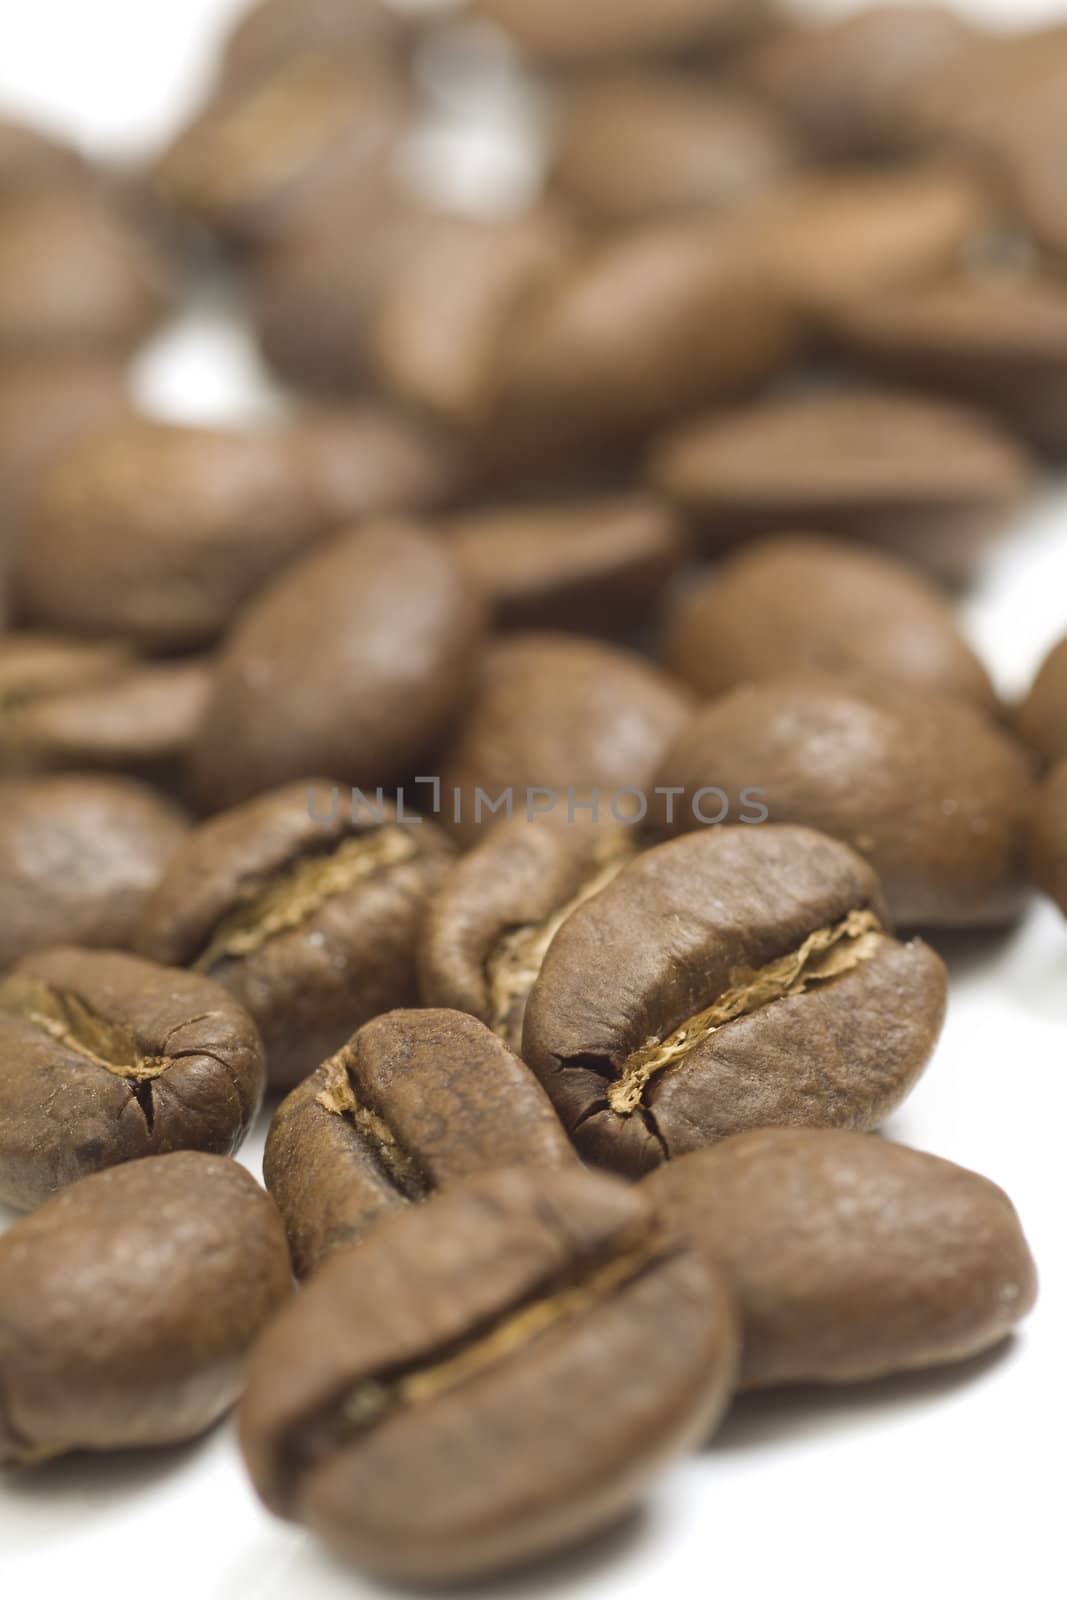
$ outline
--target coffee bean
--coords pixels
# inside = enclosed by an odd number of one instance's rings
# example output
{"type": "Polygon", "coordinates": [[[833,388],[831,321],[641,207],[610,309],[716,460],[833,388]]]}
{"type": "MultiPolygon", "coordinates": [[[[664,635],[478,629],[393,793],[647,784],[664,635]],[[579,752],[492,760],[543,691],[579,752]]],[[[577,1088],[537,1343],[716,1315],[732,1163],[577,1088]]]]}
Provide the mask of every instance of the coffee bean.
{"type": "Polygon", "coordinates": [[[418,764],[445,737],[469,694],[483,635],[485,606],[441,541],[413,524],[382,521],[347,533],[292,568],[248,606],[228,638],[217,667],[214,690],[194,752],[192,767],[196,790],[213,809],[230,804],[319,770],[368,789],[418,773],[418,764]]]}
{"type": "Polygon", "coordinates": [[[999,413],[1043,451],[1059,455],[1067,448],[1067,286],[1052,277],[962,275],[840,307],[827,318],[836,344],[847,355],[885,379],[933,388],[983,405],[999,413]]]}
{"type": "Polygon", "coordinates": [[[1028,696],[1019,710],[1018,725],[1021,736],[1044,764],[1051,764],[1067,757],[1067,635],[1053,649],[1040,667],[1028,696]]]}
{"type": "Polygon", "coordinates": [[[137,952],[150,960],[193,969],[221,983],[253,1015],[266,1045],[270,1082],[288,1088],[307,1075],[347,1040],[355,1028],[381,1012],[415,1002],[415,937],[423,904],[443,876],[451,856],[450,844],[432,823],[411,819],[401,823],[393,807],[383,803],[380,821],[363,809],[354,817],[350,795],[327,783],[303,781],[264,795],[209,820],[189,834],[143,912],[137,937],[137,952]]]}
{"type": "Polygon", "coordinates": [[[950,607],[936,589],[912,570],[881,554],[804,534],[763,541],[741,551],[714,574],[691,584],[668,613],[664,655],[671,670],[706,700],[744,683],[811,670],[898,683],[911,688],[958,696],[993,714],[1000,705],[986,669],[961,634],[950,607]]]}
{"type": "Polygon", "coordinates": [[[604,887],[637,852],[635,828],[605,820],[594,826],[584,812],[569,820],[565,807],[529,822],[523,814],[497,824],[454,864],[427,905],[421,929],[418,966],[422,1001],[429,1006],[453,1007],[479,1018],[520,1054],[526,1002],[553,937],[573,909],[604,887]]]}
{"type": "Polygon", "coordinates": [[[55,1191],[102,1168],[183,1148],[230,1155],[239,1147],[261,1102],[265,1082],[264,1049],[251,1018],[216,983],[125,955],[67,947],[25,958],[0,979],[0,1201],[24,1210],[39,1205],[55,1191]]]}
{"type": "Polygon", "coordinates": [[[980,414],[955,406],[886,389],[818,389],[766,399],[744,410],[692,423],[666,439],[652,455],[652,481],[691,514],[708,546],[716,547],[788,528],[808,528],[881,546],[954,583],[971,576],[985,544],[1003,528],[1032,482],[1032,466],[1010,438],[980,414]]]}
{"type": "Polygon", "coordinates": [[[635,57],[668,57],[718,47],[760,27],[771,9],[765,0],[660,0],[652,7],[644,0],[588,0],[578,8],[561,0],[475,0],[474,13],[500,25],[523,52],[540,61],[560,66],[583,66],[635,57]]]}
{"type": "Polygon", "coordinates": [[[228,623],[235,609],[307,546],[322,529],[316,507],[283,436],[222,431],[135,419],[73,444],[44,476],[36,497],[29,534],[16,551],[14,586],[23,615],[36,623],[75,632],[121,635],[155,648],[183,647],[212,641],[228,623]]]}
{"type": "Polygon", "coordinates": [[[293,59],[311,55],[386,68],[399,60],[405,32],[400,17],[379,0],[288,0],[258,0],[242,13],[226,40],[221,67],[222,81],[232,84],[256,82],[286,67],[293,59]]]}
{"type": "Polygon", "coordinates": [[[481,1022],[456,1010],[396,1010],[366,1023],[349,1042],[289,1095],[273,1118],[264,1157],[264,1179],[285,1220],[297,1276],[306,1276],[341,1248],[363,1238],[388,1214],[484,1171],[515,1166],[558,1166],[574,1162],[574,1152],[545,1093],[524,1064],[481,1022]]]}
{"type": "Polygon", "coordinates": [[[742,826],[704,831],[639,855],[596,895],[575,908],[554,935],[527,1001],[522,1053],[545,1086],[582,1156],[632,1177],[747,1128],[776,1125],[876,1128],[905,1098],[927,1064],[941,1029],[948,981],[941,960],[920,941],[902,945],[890,936],[875,874],[853,851],[805,828],[742,826]]]}
{"type": "Polygon", "coordinates": [[[4,363],[72,356],[121,355],[139,343],[167,308],[172,294],[167,272],[148,241],[126,217],[99,194],[71,193],[34,196],[0,210],[0,356],[4,363]]]}
{"type": "Polygon", "coordinates": [[[311,407],[298,418],[291,431],[291,442],[305,473],[322,525],[332,530],[346,528],[364,520],[396,512],[415,512],[433,509],[454,499],[467,480],[468,468],[460,449],[441,431],[394,408],[370,402],[348,406],[340,405],[311,407]]]}
{"type": "Polygon", "coordinates": [[[255,1353],[240,1419],[241,1444],[254,1484],[271,1510],[308,1526],[343,1557],[392,1582],[450,1584],[517,1565],[604,1529],[635,1505],[656,1470],[679,1451],[704,1439],[729,1395],[736,1359],[732,1305],[687,1242],[661,1228],[636,1191],[577,1169],[493,1174],[389,1219],[363,1244],[334,1257],[269,1332],[255,1353]]]}
{"type": "Polygon", "coordinates": [[[244,1359],[260,1332],[291,1291],[285,1236],[274,1205],[247,1172],[226,1158],[181,1151],[100,1172],[63,1191],[0,1238],[0,1464],[28,1466],[77,1451],[105,1451],[182,1443],[205,1432],[235,1403],[242,1387],[244,1359]]]}
{"type": "Polygon", "coordinates": [[[1067,916],[1067,758],[1059,763],[1039,790],[1029,848],[1030,866],[1035,883],[1056,902],[1067,916]]]}
{"type": "Polygon", "coordinates": [[[546,628],[609,636],[626,633],[648,618],[662,589],[682,561],[684,546],[679,522],[665,504],[653,496],[631,495],[484,509],[456,518],[448,528],[452,549],[473,583],[488,597],[497,626],[508,628],[546,628]]]}
{"type": "Polygon", "coordinates": [[[629,224],[675,213],[730,211],[776,185],[801,165],[796,143],[771,109],[710,77],[686,78],[647,72],[599,78],[566,90],[550,167],[553,190],[594,219],[609,224],[629,224]]]}
{"type": "Polygon", "coordinates": [[[61,942],[121,949],[129,945],[140,912],[189,827],[182,813],[147,786],[118,776],[73,776],[0,778],[0,901],[5,909],[0,929],[0,970],[36,951],[61,942]]]}
{"type": "Polygon", "coordinates": [[[492,645],[485,654],[476,691],[457,738],[446,754],[442,774],[443,823],[464,843],[473,843],[495,819],[488,806],[510,790],[514,811],[568,809],[569,800],[599,788],[601,806],[606,817],[615,791],[642,789],[692,708],[686,690],[634,653],[590,640],[547,633],[528,633],[492,645]]]}
{"type": "Polygon", "coordinates": [[[743,1331],[741,1386],[749,1389],[802,1382],[849,1383],[965,1359],[998,1344],[1033,1307],[1037,1290],[1036,1271],[1015,1210],[1004,1192],[983,1177],[943,1160],[878,1139],[847,1132],[804,1129],[767,1129],[745,1133],[657,1170],[643,1186],[646,1196],[722,1270],[738,1297],[743,1331]]]}
{"type": "Polygon", "coordinates": [[[821,152],[832,158],[876,156],[895,153],[907,142],[908,107],[916,95],[939,82],[943,73],[979,35],[969,22],[941,4],[874,4],[846,16],[797,22],[777,32],[742,59],[736,68],[743,81],[765,94],[821,152]]]}
{"type": "Polygon", "coordinates": [[[5,206],[8,202],[55,191],[80,188],[91,181],[91,173],[87,163],[73,148],[27,124],[6,116],[0,118],[0,200],[5,206]]]}
{"type": "Polygon", "coordinates": [[[125,646],[27,633],[0,635],[0,773],[21,774],[59,770],[111,769],[169,778],[189,748],[203,714],[211,684],[211,664],[199,659],[157,663],[139,661],[125,646]]]}
{"type": "Polygon", "coordinates": [[[379,206],[388,168],[408,121],[408,96],[397,78],[326,55],[297,55],[263,77],[246,82],[228,80],[193,122],[182,130],[154,168],[154,183],[164,203],[232,241],[256,244],[303,230],[331,217],[342,202],[355,216],[379,206]]]}
{"type": "MultiPolygon", "coordinates": [[[[1031,767],[1022,749],[984,716],[961,701],[870,682],[848,683],[830,678],[788,676],[741,688],[710,703],[683,729],[658,769],[656,787],[676,789],[673,811],[676,832],[701,826],[692,801],[710,786],[734,796],[747,787],[757,790],[773,821],[812,827],[843,841],[865,857],[879,877],[894,922],[910,927],[970,928],[999,926],[1016,919],[1025,905],[1022,853],[1033,788],[1031,767]]],[[[715,811],[716,793],[696,807],[706,813],[715,811]]],[[[653,815],[666,824],[666,802],[658,800],[653,815]]]]}

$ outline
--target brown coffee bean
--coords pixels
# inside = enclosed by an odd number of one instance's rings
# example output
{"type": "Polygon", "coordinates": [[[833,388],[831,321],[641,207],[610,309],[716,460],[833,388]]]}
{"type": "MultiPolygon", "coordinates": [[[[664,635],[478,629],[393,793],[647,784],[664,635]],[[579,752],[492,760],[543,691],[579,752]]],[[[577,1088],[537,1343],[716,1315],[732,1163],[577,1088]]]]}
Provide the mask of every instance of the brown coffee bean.
{"type": "Polygon", "coordinates": [[[570,820],[563,810],[537,817],[531,824],[522,814],[496,825],[453,865],[427,905],[420,934],[419,977],[423,1004],[454,1008],[469,1013],[494,1030],[516,1053],[520,1053],[526,1002],[553,936],[574,909],[608,883],[637,852],[635,828],[606,821],[594,826],[584,812],[570,820]]]}
{"type": "Polygon", "coordinates": [[[551,185],[564,198],[596,220],[611,224],[628,224],[674,213],[731,211],[778,184],[801,164],[797,143],[774,114],[759,102],[710,78],[685,79],[665,74],[646,73],[614,76],[577,85],[565,94],[551,162],[551,185]]]}
{"type": "Polygon", "coordinates": [[[82,156],[72,148],[37,128],[5,116],[0,118],[0,204],[55,191],[82,187],[91,181],[91,170],[82,156]]]}
{"type": "Polygon", "coordinates": [[[609,636],[627,633],[649,617],[663,588],[682,560],[684,547],[680,524],[668,506],[652,495],[632,495],[485,509],[456,518],[448,528],[452,550],[474,584],[488,597],[497,626],[508,628],[546,628],[609,636]]]}
{"type": "Polygon", "coordinates": [[[985,157],[1002,177],[1012,151],[1025,147],[1037,131],[1062,114],[1067,73],[1067,26],[1058,22],[1050,26],[978,36],[956,59],[945,62],[936,77],[918,87],[909,100],[908,112],[911,134],[916,140],[958,152],[985,157]]]}
{"type": "Polygon", "coordinates": [[[207,661],[194,659],[163,663],[139,662],[125,646],[27,633],[0,635],[0,773],[20,775],[46,771],[101,769],[170,777],[191,744],[202,717],[211,687],[212,667],[207,661]]]}
{"type": "Polygon", "coordinates": [[[409,111],[407,94],[400,81],[369,66],[356,66],[330,54],[296,55],[268,75],[245,82],[226,81],[198,117],[180,133],[155,167],[154,183],[165,204],[239,244],[257,244],[301,231],[333,216],[342,203],[352,215],[375,211],[387,186],[386,172],[406,126],[409,111]]]}
{"type": "Polygon", "coordinates": [[[380,822],[329,782],[303,781],[263,795],[200,825],[176,853],[141,917],[136,946],[141,956],[173,966],[190,967],[222,984],[253,1015],[266,1045],[270,1082],[288,1088],[307,1075],[347,1040],[355,1028],[381,1012],[415,1002],[415,937],[423,904],[444,875],[452,853],[450,843],[431,822],[398,818],[394,807],[383,804],[380,822]]]}
{"type": "Polygon", "coordinates": [[[943,73],[978,36],[973,26],[959,14],[939,4],[873,4],[846,16],[799,22],[778,31],[735,66],[743,81],[765,94],[819,150],[832,157],[876,156],[897,151],[906,140],[909,103],[928,85],[936,85],[943,73]]]}
{"type": "Polygon", "coordinates": [[[239,18],[226,40],[220,72],[224,82],[244,84],[262,79],[289,65],[291,61],[311,54],[365,66],[387,67],[399,60],[405,32],[400,17],[379,0],[256,0],[239,18]]]}
{"type": "Polygon", "coordinates": [[[0,358],[8,362],[72,356],[120,355],[141,341],[168,306],[172,294],[167,272],[150,244],[134,225],[101,195],[81,192],[27,197],[0,210],[0,358]]]}
{"type": "Polygon", "coordinates": [[[941,959],[920,941],[902,945],[890,936],[876,878],[865,862],[847,847],[804,828],[740,826],[701,832],[645,852],[567,917],[552,939],[527,1002],[522,1054],[541,1079],[583,1157],[630,1176],[749,1128],[780,1125],[874,1129],[903,1101],[926,1066],[942,1026],[948,981],[941,959]]]}
{"type": "Polygon", "coordinates": [[[1054,900],[1067,916],[1067,758],[1059,763],[1039,790],[1029,844],[1029,859],[1032,876],[1037,886],[1054,900]]]}
{"type": "Polygon", "coordinates": [[[660,1229],[638,1192],[577,1169],[492,1174],[389,1219],[364,1244],[335,1256],[270,1331],[255,1353],[240,1419],[241,1444],[254,1484],[271,1510],[310,1527],[344,1558],[392,1582],[448,1584],[515,1566],[604,1529],[635,1505],[654,1473],[676,1453],[706,1437],[728,1398],[737,1356],[729,1298],[686,1241],[660,1229]]]}
{"type": "Polygon", "coordinates": [[[368,789],[415,774],[420,760],[445,736],[469,693],[483,634],[484,604],[440,539],[412,524],[381,521],[341,536],[294,567],[245,610],[221,653],[212,696],[192,761],[196,792],[214,809],[235,802],[319,770],[368,789]]]}
{"type": "Polygon", "coordinates": [[[958,264],[970,248],[983,239],[994,220],[990,199],[977,177],[951,168],[862,169],[797,180],[753,204],[736,227],[751,273],[765,280],[800,310],[813,315],[881,291],[923,281],[958,264]]]}
{"type": "Polygon", "coordinates": [[[77,442],[46,472],[37,492],[29,532],[16,551],[14,585],[22,614],[33,622],[74,632],[119,635],[159,649],[211,642],[227,624],[236,608],[306,547],[321,530],[320,517],[284,434],[231,432],[135,419],[77,442]]]}
{"type": "Polygon", "coordinates": [[[297,1276],[306,1276],[337,1250],[366,1237],[386,1215],[484,1171],[515,1166],[559,1166],[575,1161],[574,1152],[544,1091],[516,1055],[475,1018],[452,1010],[392,1011],[365,1024],[345,1046],[288,1096],[273,1118],[264,1157],[264,1178],[284,1218],[297,1276]]]}
{"type": "Polygon", "coordinates": [[[1021,736],[1043,764],[1050,765],[1067,757],[1067,634],[1051,651],[1039,669],[1029,693],[1018,712],[1018,728],[1021,736]]]}
{"type": "Polygon", "coordinates": [[[184,1148],[231,1155],[240,1146],[261,1103],[265,1082],[264,1049],[251,1018],[221,987],[205,979],[117,953],[57,947],[18,962],[0,981],[0,1201],[30,1210],[57,1190],[96,1171],[138,1158],[184,1148]]]}
{"type": "Polygon", "coordinates": [[[960,276],[843,306],[827,320],[839,350],[883,378],[940,390],[998,411],[1041,450],[1056,454],[1067,452],[1067,286],[1052,278],[960,276]]]}
{"type": "Polygon", "coordinates": [[[180,1151],[95,1174],[68,1188],[0,1238],[0,1464],[26,1466],[77,1451],[109,1451],[179,1443],[204,1433],[235,1403],[241,1391],[245,1358],[262,1329],[291,1292],[291,1280],[284,1235],[275,1206],[246,1171],[227,1158],[180,1151]]]}
{"type": "Polygon", "coordinates": [[[762,25],[771,9],[765,0],[660,0],[653,6],[646,0],[587,0],[582,6],[569,5],[566,0],[475,0],[474,13],[500,25],[523,51],[538,60],[564,67],[641,57],[671,56],[718,47],[762,25]]]}
{"type": "Polygon", "coordinates": [[[291,427],[291,443],[303,468],[321,522],[332,530],[346,528],[367,519],[397,512],[421,512],[453,501],[469,475],[461,450],[441,431],[394,408],[369,402],[356,405],[319,406],[304,412],[291,427]]]}
{"type": "Polygon", "coordinates": [[[643,1186],[646,1196],[723,1271],[738,1297],[743,1327],[741,1386],[749,1389],[804,1382],[849,1383],[966,1359],[1001,1342],[1033,1306],[1037,1291],[1036,1270],[1012,1203],[993,1182],[946,1161],[878,1139],[841,1131],[767,1128],[743,1134],[661,1168],[643,1186]]]}
{"type": "Polygon", "coordinates": [[[693,516],[707,544],[716,547],[788,527],[809,528],[882,546],[955,583],[969,577],[986,542],[1001,529],[1032,483],[1032,465],[1010,438],[980,414],[959,407],[889,390],[832,388],[773,397],[740,411],[690,424],[662,442],[652,457],[652,480],[693,516]]]}
{"type": "Polygon", "coordinates": [[[917,689],[958,696],[993,714],[1000,705],[986,669],[961,634],[952,611],[938,590],[909,568],[880,554],[809,535],[795,535],[759,542],[737,554],[714,574],[693,584],[668,613],[664,654],[671,670],[706,700],[744,683],[813,670],[854,678],[884,680],[917,689]]]}
{"type": "MultiPolygon", "coordinates": [[[[569,801],[599,789],[599,807],[607,817],[615,791],[642,789],[692,708],[687,691],[633,652],[573,636],[530,632],[493,644],[485,653],[476,690],[457,737],[446,754],[442,770],[442,821],[464,842],[473,843],[495,819],[490,805],[510,790],[514,814],[568,808],[569,801]]],[[[620,809],[619,822],[629,813],[620,809]]]]}
{"type": "MultiPolygon", "coordinates": [[[[1030,763],[1017,743],[964,701],[873,682],[849,683],[829,677],[791,675],[740,688],[706,705],[679,734],[656,774],[656,788],[674,788],[673,828],[681,832],[701,826],[696,812],[717,815],[719,795],[755,791],[774,823],[800,824],[840,839],[867,858],[879,878],[894,921],[908,927],[972,928],[1004,925],[1024,908],[1023,846],[1033,787],[1030,763]]],[[[655,816],[664,823],[667,802],[656,801],[655,816]]]]}
{"type": "Polygon", "coordinates": [[[5,912],[0,927],[0,968],[58,942],[117,949],[128,947],[143,906],[189,827],[182,813],[147,786],[118,776],[68,776],[0,779],[0,900],[5,912]]]}

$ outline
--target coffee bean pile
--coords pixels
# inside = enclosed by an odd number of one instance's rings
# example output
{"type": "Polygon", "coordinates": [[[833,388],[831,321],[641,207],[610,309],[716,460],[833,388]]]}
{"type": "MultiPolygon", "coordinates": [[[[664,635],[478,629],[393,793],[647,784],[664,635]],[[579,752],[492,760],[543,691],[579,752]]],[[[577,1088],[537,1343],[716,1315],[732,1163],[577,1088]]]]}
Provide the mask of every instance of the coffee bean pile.
{"type": "Polygon", "coordinates": [[[1038,889],[1067,909],[1067,637],[1051,653],[1022,704],[1004,703],[951,608],[1067,436],[1067,25],[995,36],[939,5],[878,5],[829,23],[747,0],[472,0],[462,13],[417,20],[376,0],[260,0],[230,35],[207,101],[143,170],[114,172],[12,119],[0,127],[0,1202],[27,1214],[0,1236],[0,1465],[25,1469],[71,1453],[174,1445],[201,1435],[237,1404],[242,1455],[261,1500],[364,1570],[399,1583],[472,1581],[574,1544],[627,1514],[665,1463],[706,1441],[738,1392],[801,1383],[841,1385],[961,1360],[1001,1344],[1035,1303],[1036,1270],[1011,1201],[988,1179],[876,1136],[935,1055],[949,994],[943,936],[1012,929],[1038,889]],[[184,426],[149,415],[135,401],[129,363],[183,297],[224,280],[241,297],[286,409],[257,428],[184,426]],[[449,66],[463,93],[506,81],[537,151],[524,203],[473,208],[443,194],[427,160],[449,66]],[[232,1159],[271,1093],[263,1188],[232,1159]]]}

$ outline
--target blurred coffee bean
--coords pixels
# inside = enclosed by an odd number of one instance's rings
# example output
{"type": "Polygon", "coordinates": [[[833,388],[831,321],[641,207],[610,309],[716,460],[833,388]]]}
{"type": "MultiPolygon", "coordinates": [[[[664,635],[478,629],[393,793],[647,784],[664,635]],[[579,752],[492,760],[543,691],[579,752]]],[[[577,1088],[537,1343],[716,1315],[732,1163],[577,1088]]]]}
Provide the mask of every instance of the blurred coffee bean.
{"type": "Polygon", "coordinates": [[[832,388],[792,392],[688,425],[662,441],[651,457],[651,480],[689,514],[710,548],[790,527],[812,529],[880,546],[954,584],[970,578],[988,542],[1002,531],[1033,482],[1033,464],[1011,438],[980,412],[890,389],[832,388]]]}
{"type": "Polygon", "coordinates": [[[465,452],[440,427],[383,403],[369,401],[364,403],[321,405],[304,410],[291,426],[290,437],[321,521],[326,528],[344,528],[362,520],[394,512],[431,510],[454,500],[471,475],[465,452]]]}
{"type": "Polygon", "coordinates": [[[287,67],[293,60],[310,55],[351,62],[353,66],[387,68],[399,62],[406,33],[399,14],[380,0],[257,0],[242,13],[226,39],[220,67],[221,77],[228,84],[248,85],[287,67]]]}
{"type": "Polygon", "coordinates": [[[0,779],[0,898],[5,914],[0,930],[0,968],[51,945],[63,943],[99,948],[127,949],[143,907],[189,827],[182,813],[147,786],[118,776],[67,776],[0,779]]]}
{"type": "Polygon", "coordinates": [[[195,792],[212,808],[231,805],[283,783],[320,771],[368,789],[412,776],[447,734],[470,692],[484,633],[484,603],[440,539],[412,524],[382,521],[347,533],[295,566],[248,606],[225,642],[217,668],[214,690],[192,757],[195,792]]]}
{"type": "Polygon", "coordinates": [[[495,508],[464,514],[447,525],[450,545],[468,576],[488,597],[498,627],[566,629],[581,633],[613,636],[631,631],[651,616],[663,588],[682,560],[684,548],[680,525],[668,507],[652,496],[635,495],[495,508]]]}
{"type": "Polygon", "coordinates": [[[952,611],[939,590],[911,569],[878,553],[814,536],[798,534],[767,540],[741,551],[714,573],[692,584],[677,597],[666,618],[665,660],[672,671],[706,699],[745,683],[808,670],[893,682],[919,690],[956,695],[995,715],[1000,705],[986,669],[961,634],[952,611]]]}
{"type": "Polygon", "coordinates": [[[1067,759],[1063,759],[1055,768],[1039,790],[1031,830],[1029,845],[1029,864],[1034,883],[1055,901],[1067,917],[1067,759]]]}
{"type": "Polygon", "coordinates": [[[584,214],[606,224],[629,224],[672,213],[733,211],[780,183],[803,162],[800,143],[771,111],[752,98],[709,77],[686,78],[650,73],[605,78],[564,90],[551,164],[551,187],[584,214]]]}
{"type": "Polygon", "coordinates": [[[1018,728],[1023,739],[1046,766],[1067,758],[1067,635],[1052,650],[1042,664],[1027,697],[1020,708],[1018,716],[1018,728]]]}
{"type": "Polygon", "coordinates": [[[562,67],[581,67],[596,63],[644,57],[680,56],[729,44],[765,22],[771,8],[766,0],[625,0],[588,0],[577,6],[565,0],[474,0],[473,14],[499,24],[522,52],[539,61],[562,67]]]}
{"type": "Polygon", "coordinates": [[[0,207],[10,201],[61,190],[82,188],[92,182],[91,169],[83,157],[73,148],[40,129],[8,116],[0,116],[0,207]]]}

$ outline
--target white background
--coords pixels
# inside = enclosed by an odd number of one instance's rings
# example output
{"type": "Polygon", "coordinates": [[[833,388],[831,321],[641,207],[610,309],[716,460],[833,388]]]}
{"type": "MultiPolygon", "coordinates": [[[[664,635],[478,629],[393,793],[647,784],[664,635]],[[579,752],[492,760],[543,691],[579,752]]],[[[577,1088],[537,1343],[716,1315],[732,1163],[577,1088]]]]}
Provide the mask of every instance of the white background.
{"type": "MultiPolygon", "coordinates": [[[[1024,925],[1007,937],[957,941],[950,952],[954,981],[948,1026],[928,1076],[888,1130],[894,1137],[976,1168],[1005,1185],[1019,1206],[1043,1273],[1039,1311],[1010,1349],[961,1369],[843,1392],[767,1396],[743,1401],[712,1446],[662,1479],[642,1517],[597,1547],[480,1594],[626,1600],[641,1595],[769,1600],[817,1594],[823,1600],[1006,1596],[1035,1600],[1064,1596],[1064,1372],[1067,1361],[1067,1251],[1064,1246],[1062,1181],[1067,1120],[1067,928],[1050,907],[1036,906],[1024,925]]],[[[148,1600],[323,1600],[380,1593],[335,1565],[299,1532],[268,1519],[245,1482],[227,1427],[177,1453],[60,1464],[40,1474],[0,1482],[0,1594],[148,1600]]],[[[29,113],[108,155],[130,157],[164,136],[191,104],[207,75],[215,43],[235,7],[231,0],[0,0],[0,106],[29,113]]],[[[964,608],[964,621],[1007,692],[1021,690],[1045,650],[1067,627],[1067,491],[1050,483],[964,608]]],[[[141,364],[141,392],[149,403],[173,416],[237,419],[274,404],[238,324],[211,305],[193,312],[160,339],[141,364]]],[[[1067,14],[1064,4],[985,0],[969,9],[1006,23],[1067,14]]],[[[263,1127],[243,1158],[258,1171],[263,1127]]]]}

